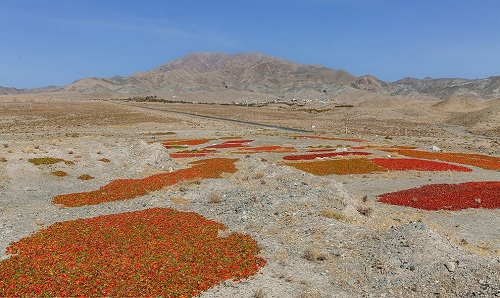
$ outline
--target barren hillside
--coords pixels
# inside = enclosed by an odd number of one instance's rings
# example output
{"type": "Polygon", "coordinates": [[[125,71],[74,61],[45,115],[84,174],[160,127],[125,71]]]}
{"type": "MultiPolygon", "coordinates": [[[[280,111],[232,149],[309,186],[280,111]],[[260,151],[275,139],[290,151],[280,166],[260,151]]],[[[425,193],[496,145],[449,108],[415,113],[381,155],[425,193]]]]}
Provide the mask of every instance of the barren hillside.
{"type": "Polygon", "coordinates": [[[30,89],[0,88],[0,94],[39,93],[49,93],[53,96],[68,96],[74,98],[106,98],[146,96],[156,96],[172,100],[216,102],[232,102],[306,99],[310,100],[331,101],[340,96],[355,97],[368,93],[375,97],[380,96],[401,96],[407,99],[420,98],[432,98],[442,100],[452,97],[464,97],[481,101],[492,99],[500,96],[500,76],[481,79],[444,78],[438,79],[424,78],[426,79],[406,78],[393,82],[386,82],[371,75],[357,77],[343,70],[336,70],[321,66],[299,64],[259,53],[237,54],[215,53],[192,53],[148,71],[140,72],[125,77],[119,76],[108,78],[84,78],[66,86],[30,89]]]}
{"type": "Polygon", "coordinates": [[[173,61],[149,71],[137,73],[127,77],[99,78],[91,78],[83,79],[65,87],[63,91],[76,91],[84,94],[99,92],[113,92],[121,94],[140,94],[147,93],[173,96],[188,93],[236,91],[249,93],[264,94],[270,97],[289,96],[321,96],[338,93],[353,88],[348,85],[355,81],[356,77],[344,71],[333,70],[325,67],[304,65],[291,62],[257,53],[232,55],[221,53],[195,53],[173,61]]]}

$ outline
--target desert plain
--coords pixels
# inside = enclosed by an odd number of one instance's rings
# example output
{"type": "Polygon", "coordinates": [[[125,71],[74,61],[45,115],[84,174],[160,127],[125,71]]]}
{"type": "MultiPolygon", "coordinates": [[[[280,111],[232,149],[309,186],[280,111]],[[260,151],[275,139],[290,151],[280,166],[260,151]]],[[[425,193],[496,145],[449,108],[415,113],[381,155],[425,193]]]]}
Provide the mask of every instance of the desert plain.
{"type": "Polygon", "coordinates": [[[369,156],[341,155],[322,156],[305,162],[375,158],[387,159],[408,158],[395,149],[410,147],[414,150],[430,152],[477,154],[488,156],[498,165],[500,157],[500,107],[498,99],[471,106],[459,100],[444,101],[383,99],[349,101],[348,105],[336,103],[269,103],[261,105],[233,105],[213,103],[183,103],[137,102],[126,100],[76,99],[5,95],[0,98],[0,254],[3,261],[13,257],[6,252],[9,245],[60,222],[158,208],[170,208],[185,212],[194,212],[226,226],[227,231],[247,235],[255,240],[266,263],[254,275],[238,281],[226,280],[202,292],[202,297],[500,297],[500,215],[498,207],[454,210],[427,210],[378,202],[381,195],[432,184],[455,184],[469,182],[500,181],[500,170],[453,162],[447,164],[466,167],[469,171],[386,170],[355,174],[338,174],[316,175],[291,166],[296,160],[284,157],[339,152],[366,152],[369,156]],[[191,162],[213,158],[235,159],[236,171],[213,178],[181,181],[130,199],[73,207],[54,203],[54,197],[63,194],[93,191],[118,179],[139,179],[161,173],[171,173],[191,167],[191,162]],[[28,160],[46,157],[60,159],[68,162],[37,165],[28,160]],[[207,140],[203,144],[166,146],[170,141],[207,140]],[[206,156],[175,156],[178,152],[199,153],[211,148],[206,156]],[[219,146],[230,141],[231,146],[219,146]]]}

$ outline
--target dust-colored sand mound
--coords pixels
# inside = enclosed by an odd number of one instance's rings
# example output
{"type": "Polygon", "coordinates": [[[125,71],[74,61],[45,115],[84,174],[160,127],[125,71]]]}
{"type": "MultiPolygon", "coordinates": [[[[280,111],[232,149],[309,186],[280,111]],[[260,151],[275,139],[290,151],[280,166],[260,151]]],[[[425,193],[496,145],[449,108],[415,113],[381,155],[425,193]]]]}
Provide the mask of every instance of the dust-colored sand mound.
{"type": "Polygon", "coordinates": [[[486,106],[483,102],[478,99],[472,97],[468,97],[452,96],[434,105],[433,104],[433,108],[443,111],[450,112],[466,112],[478,110],[485,108],[486,106]]]}
{"type": "Polygon", "coordinates": [[[470,112],[457,114],[451,117],[447,122],[447,123],[466,127],[469,131],[477,133],[495,135],[500,135],[500,99],[496,99],[490,101],[483,104],[485,107],[479,110],[475,110],[470,112]]]}

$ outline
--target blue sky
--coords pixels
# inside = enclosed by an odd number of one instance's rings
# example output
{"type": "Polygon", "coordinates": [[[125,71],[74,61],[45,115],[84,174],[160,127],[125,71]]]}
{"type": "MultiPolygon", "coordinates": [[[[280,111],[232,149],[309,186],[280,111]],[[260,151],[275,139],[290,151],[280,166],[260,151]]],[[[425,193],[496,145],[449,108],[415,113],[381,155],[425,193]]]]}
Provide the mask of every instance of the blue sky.
{"type": "Polygon", "coordinates": [[[126,76],[136,72],[148,70],[192,52],[220,52],[235,53],[258,52],[305,64],[319,64],[335,69],[343,69],[357,76],[371,74],[387,81],[394,81],[407,76],[421,78],[428,77],[449,77],[482,78],[500,74],[500,1],[496,0],[240,0],[99,0],[0,0],[0,86],[26,88],[54,85],[65,85],[83,77],[110,77],[116,75],[126,76]]]}

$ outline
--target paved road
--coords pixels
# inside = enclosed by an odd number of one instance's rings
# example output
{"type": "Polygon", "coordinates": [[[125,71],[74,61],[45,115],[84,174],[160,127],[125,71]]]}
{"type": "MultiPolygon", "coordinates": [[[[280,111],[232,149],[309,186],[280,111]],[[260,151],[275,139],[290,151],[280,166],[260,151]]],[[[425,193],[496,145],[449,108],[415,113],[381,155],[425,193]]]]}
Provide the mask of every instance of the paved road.
{"type": "Polygon", "coordinates": [[[309,130],[304,130],[287,127],[280,126],[254,122],[225,118],[212,116],[195,113],[178,111],[174,110],[167,109],[148,106],[143,106],[121,103],[116,103],[114,104],[122,105],[147,109],[158,111],[163,111],[171,113],[174,113],[186,115],[203,118],[230,122],[243,124],[261,127],[273,129],[287,132],[308,133],[314,132],[309,130]]]}

